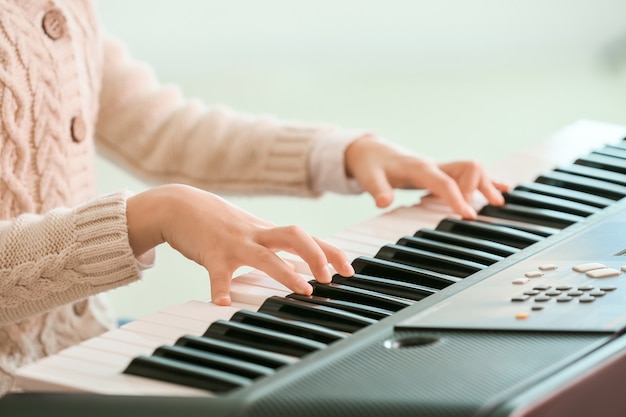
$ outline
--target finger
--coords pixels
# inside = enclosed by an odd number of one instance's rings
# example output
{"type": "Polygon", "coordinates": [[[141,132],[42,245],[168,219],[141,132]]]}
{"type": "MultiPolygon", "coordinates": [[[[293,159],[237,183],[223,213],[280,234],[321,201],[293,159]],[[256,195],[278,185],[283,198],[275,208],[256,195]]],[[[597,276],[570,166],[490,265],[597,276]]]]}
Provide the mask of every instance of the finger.
{"type": "Polygon", "coordinates": [[[492,180],[492,182],[496,189],[501,192],[508,192],[510,188],[510,185],[506,183],[499,181],[492,180]]]}
{"type": "Polygon", "coordinates": [[[483,176],[479,185],[479,191],[486,197],[488,202],[493,205],[502,205],[505,201],[501,191],[495,183],[486,177],[483,176]]]}
{"type": "Polygon", "coordinates": [[[347,277],[353,276],[355,273],[354,269],[350,263],[344,252],[340,249],[318,238],[313,237],[316,243],[321,247],[329,261],[340,275],[347,277]]]}
{"type": "Polygon", "coordinates": [[[263,246],[258,246],[256,249],[249,251],[250,259],[249,266],[264,272],[269,276],[294,292],[305,295],[309,295],[313,292],[311,285],[289,265],[273,251],[263,246]]]}
{"type": "Polygon", "coordinates": [[[478,187],[481,183],[482,173],[482,169],[478,168],[473,168],[471,169],[467,169],[463,171],[463,175],[459,176],[457,182],[459,188],[466,202],[470,205],[474,198],[474,193],[478,187]]]}
{"type": "Polygon", "coordinates": [[[374,169],[367,172],[363,177],[360,184],[366,192],[367,192],[374,198],[376,206],[380,208],[386,208],[393,202],[394,194],[393,189],[388,180],[385,171],[381,169],[374,169]]]}
{"type": "Polygon", "coordinates": [[[211,299],[214,304],[223,306],[227,306],[231,304],[230,289],[230,284],[232,277],[232,272],[213,268],[209,273],[211,285],[211,299]]]}
{"type": "Polygon", "coordinates": [[[427,182],[426,185],[429,190],[441,198],[452,210],[460,215],[464,218],[471,219],[475,218],[477,214],[473,207],[468,203],[458,184],[442,170],[436,168],[429,171],[428,176],[425,181],[427,182]]]}
{"type": "Polygon", "coordinates": [[[323,283],[328,283],[331,279],[331,273],[328,267],[329,261],[326,254],[315,239],[309,235],[301,228],[294,226],[286,226],[272,229],[266,233],[259,239],[259,243],[266,247],[283,249],[299,256],[307,263],[315,279],[323,283]]]}

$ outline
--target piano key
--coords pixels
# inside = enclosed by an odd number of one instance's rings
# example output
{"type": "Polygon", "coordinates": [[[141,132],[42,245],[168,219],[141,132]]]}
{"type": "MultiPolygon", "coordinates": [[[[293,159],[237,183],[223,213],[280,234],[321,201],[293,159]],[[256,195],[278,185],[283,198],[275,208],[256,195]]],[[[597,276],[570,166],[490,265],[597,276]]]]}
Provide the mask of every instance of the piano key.
{"type": "Polygon", "coordinates": [[[555,171],[560,172],[567,173],[580,176],[609,182],[624,186],[626,186],[626,174],[619,173],[584,165],[576,164],[572,164],[570,165],[556,168],[555,171]]]}
{"type": "Polygon", "coordinates": [[[376,321],[392,315],[395,311],[342,299],[336,299],[327,297],[312,295],[309,296],[292,293],[285,298],[288,300],[293,300],[332,309],[332,314],[337,316],[337,321],[346,321],[344,316],[340,313],[348,313],[348,321],[352,322],[356,319],[359,327],[352,330],[345,330],[353,332],[367,325],[372,324],[376,321]]]}
{"type": "MultiPolygon", "coordinates": [[[[102,337],[95,337],[97,338],[92,338],[80,343],[78,346],[82,346],[89,349],[93,352],[92,356],[94,359],[99,356],[99,352],[106,352],[127,355],[131,357],[152,352],[161,343],[153,339],[150,343],[141,344],[131,343],[127,341],[122,341],[114,339],[102,337]]],[[[128,332],[123,332],[126,334],[131,334],[128,332]]]]}
{"type": "Polygon", "coordinates": [[[439,223],[435,229],[460,235],[473,237],[495,242],[521,249],[538,242],[542,240],[542,236],[506,226],[479,221],[462,220],[451,218],[446,218],[439,223]]]}
{"type": "Polygon", "coordinates": [[[154,348],[163,343],[169,343],[173,341],[172,339],[158,335],[138,333],[128,329],[119,328],[106,332],[98,337],[106,340],[117,341],[131,345],[134,345],[143,347],[154,348]]]}
{"type": "Polygon", "coordinates": [[[548,196],[541,194],[534,193],[530,191],[515,189],[504,194],[505,202],[511,204],[549,209],[584,217],[598,212],[600,209],[596,207],[552,196],[548,196]]]}
{"type": "Polygon", "coordinates": [[[381,308],[385,310],[398,311],[413,304],[410,301],[396,297],[390,296],[376,292],[333,283],[326,284],[322,284],[315,281],[309,281],[313,287],[313,296],[327,297],[332,299],[343,300],[381,308]]]}
{"type": "Polygon", "coordinates": [[[548,237],[556,233],[560,232],[561,229],[529,223],[524,221],[520,221],[516,220],[499,218],[478,214],[474,221],[490,224],[510,229],[518,230],[542,237],[548,237]]]}
{"type": "Polygon", "coordinates": [[[197,334],[201,334],[210,322],[208,322],[194,318],[184,317],[179,315],[175,315],[159,312],[142,317],[141,320],[147,322],[174,327],[182,330],[185,332],[197,334]]]}
{"type": "Polygon", "coordinates": [[[125,369],[124,373],[167,382],[198,388],[217,393],[224,393],[240,387],[247,386],[252,383],[252,379],[213,369],[199,366],[161,356],[152,355],[150,356],[139,356],[133,359],[129,366],[125,369]]]}
{"type": "Polygon", "coordinates": [[[296,320],[286,320],[266,313],[247,310],[241,310],[234,315],[230,320],[260,327],[317,341],[325,344],[329,344],[341,339],[345,338],[345,334],[318,325],[296,320]]]}
{"type": "MultiPolygon", "coordinates": [[[[121,369],[132,360],[133,357],[126,351],[115,351],[113,348],[105,350],[94,349],[88,346],[82,345],[74,345],[59,352],[58,355],[100,365],[121,369]]],[[[137,352],[134,356],[145,354],[150,354],[153,350],[140,349],[136,349],[137,352]]]]}
{"type": "Polygon", "coordinates": [[[615,145],[607,144],[600,149],[594,152],[605,155],[612,156],[626,160],[626,148],[621,147],[615,145]]]}
{"type": "Polygon", "coordinates": [[[417,231],[413,236],[440,242],[477,250],[503,257],[507,257],[518,252],[521,249],[495,242],[474,238],[475,237],[464,236],[438,230],[424,228],[417,231]]]}
{"type": "Polygon", "coordinates": [[[604,208],[614,203],[614,200],[587,193],[582,192],[571,189],[564,188],[552,185],[535,182],[527,182],[519,185],[515,187],[516,190],[527,191],[543,195],[556,197],[583,204],[599,208],[604,208]]]}
{"type": "Polygon", "coordinates": [[[210,303],[194,301],[174,307],[170,307],[152,315],[127,323],[116,330],[105,333],[100,337],[116,339],[115,340],[154,346],[154,341],[165,343],[172,343],[180,337],[189,333],[202,334],[210,324],[217,320],[230,318],[235,313],[243,308],[257,308],[249,304],[234,303],[230,306],[220,306],[210,303]],[[133,339],[128,333],[142,337],[133,339]],[[194,318],[195,313],[201,320],[194,318]],[[166,311],[173,313],[169,315],[166,311]]]}
{"type": "Polygon", "coordinates": [[[175,344],[176,345],[211,353],[222,355],[260,365],[264,367],[275,369],[298,362],[294,357],[279,354],[226,341],[199,336],[189,335],[185,335],[178,339],[175,344]]]}
{"type": "Polygon", "coordinates": [[[434,211],[422,211],[416,208],[406,208],[403,210],[395,210],[388,214],[379,216],[362,223],[349,228],[348,231],[375,237],[385,239],[386,243],[395,241],[408,233],[412,233],[427,224],[432,224],[432,221],[436,222],[446,215],[453,215],[449,208],[445,207],[445,211],[440,212],[434,211]],[[419,214],[422,214],[422,219],[418,220],[419,214]]]}
{"type": "MultiPolygon", "coordinates": [[[[72,360],[83,361],[84,363],[81,367],[91,368],[91,364],[100,365],[123,372],[135,357],[149,355],[151,351],[147,352],[145,347],[133,349],[129,349],[129,345],[109,340],[102,344],[102,339],[93,339],[101,341],[97,346],[94,342],[88,343],[82,343],[63,350],[58,355],[64,357],[71,358],[72,360]]],[[[256,365],[239,364],[235,363],[229,357],[216,357],[212,359],[216,362],[210,362],[210,359],[204,358],[205,364],[213,363],[213,368],[224,370],[230,370],[231,374],[235,369],[244,376],[253,377],[270,374],[269,369],[265,370],[261,367],[255,368],[256,365]]],[[[172,349],[169,347],[158,347],[155,353],[158,357],[163,350],[172,349]]],[[[162,380],[169,383],[177,382],[176,378],[170,377],[162,380]]],[[[160,393],[166,393],[170,391],[170,386],[161,387],[160,393]]],[[[117,372],[113,378],[117,377],[117,372]]]]}
{"type": "Polygon", "coordinates": [[[486,265],[449,256],[436,253],[395,244],[390,244],[382,247],[374,257],[420,268],[433,270],[437,272],[463,278],[486,268],[486,265]]]}
{"type": "Polygon", "coordinates": [[[20,387],[26,387],[30,390],[44,392],[48,391],[57,392],[92,392],[104,394],[188,396],[214,396],[211,393],[181,385],[139,377],[122,373],[123,367],[127,365],[130,360],[124,361],[122,367],[110,367],[91,362],[60,355],[55,355],[44,358],[37,362],[21,369],[19,377],[16,381],[20,387]]]}
{"type": "Polygon", "coordinates": [[[195,349],[179,345],[165,345],[158,348],[154,351],[153,356],[168,358],[204,368],[213,369],[225,372],[229,374],[237,375],[252,379],[273,374],[275,369],[228,356],[195,349]]]}
{"type": "Polygon", "coordinates": [[[121,329],[128,330],[134,333],[152,336],[161,340],[165,343],[172,342],[182,335],[189,333],[187,330],[141,320],[134,320],[120,327],[121,329]]]}
{"type": "Polygon", "coordinates": [[[479,214],[492,217],[527,222],[543,226],[562,229],[581,221],[585,218],[584,217],[558,211],[554,210],[505,203],[503,206],[486,205],[478,212],[479,214]]]}
{"type": "Polygon", "coordinates": [[[286,295],[292,292],[274,279],[262,273],[253,273],[258,271],[253,271],[236,277],[231,280],[231,297],[232,301],[258,306],[262,304],[265,299],[274,295],[286,295]]]}
{"type": "Polygon", "coordinates": [[[592,153],[584,157],[577,159],[574,164],[587,166],[602,169],[608,171],[620,173],[626,173],[626,168],[624,159],[592,152],[592,153]]]}
{"type": "Polygon", "coordinates": [[[181,304],[176,304],[162,308],[159,312],[173,316],[177,316],[190,319],[203,321],[205,328],[208,327],[212,322],[221,319],[229,319],[233,314],[242,309],[255,309],[257,305],[236,302],[232,302],[230,306],[218,306],[209,301],[192,300],[181,304]]]}
{"type": "Polygon", "coordinates": [[[452,243],[444,243],[416,236],[405,236],[397,241],[396,244],[413,248],[426,250],[439,253],[450,256],[476,262],[485,265],[490,265],[503,259],[503,257],[489,252],[457,245],[452,243]]]}
{"type": "Polygon", "coordinates": [[[356,274],[349,278],[338,275],[333,276],[333,282],[335,283],[378,292],[402,298],[407,298],[411,300],[418,301],[431,295],[439,290],[405,282],[384,278],[369,276],[360,274],[356,274]]]}
{"type": "Polygon", "coordinates": [[[316,324],[331,329],[342,332],[352,333],[364,327],[374,323],[378,319],[383,318],[391,314],[391,312],[377,317],[372,317],[359,314],[365,309],[361,306],[355,311],[333,307],[336,303],[327,303],[331,305],[327,305],[323,302],[331,300],[321,300],[321,297],[307,296],[295,294],[286,297],[282,297],[274,296],[267,299],[259,309],[258,311],[286,319],[303,321],[316,324]]]}
{"type": "Polygon", "coordinates": [[[626,139],[625,139],[616,143],[612,143],[608,145],[604,145],[617,149],[626,149],[626,139]]]}
{"type": "Polygon", "coordinates": [[[324,348],[326,344],[301,337],[287,334],[248,324],[231,321],[220,320],[213,323],[206,331],[203,336],[232,342],[261,349],[293,356],[300,357],[310,353],[324,348]]]}
{"type": "Polygon", "coordinates": [[[357,257],[362,255],[366,255],[373,256],[381,245],[366,244],[368,243],[350,241],[340,238],[334,237],[336,238],[331,237],[324,240],[325,241],[336,246],[340,248],[347,254],[349,259],[353,259],[357,257]]]}
{"type": "Polygon", "coordinates": [[[537,178],[536,182],[548,184],[563,188],[584,192],[613,200],[618,200],[626,196],[626,187],[605,181],[582,177],[577,175],[554,171],[545,173],[537,178]]]}
{"type": "Polygon", "coordinates": [[[374,247],[376,251],[384,244],[389,243],[389,240],[383,238],[379,238],[374,236],[362,234],[356,231],[346,230],[337,233],[331,236],[347,241],[357,242],[363,245],[374,247]]]}
{"type": "Polygon", "coordinates": [[[423,268],[419,268],[404,264],[378,258],[362,256],[354,260],[352,264],[356,273],[401,281],[415,284],[437,289],[442,289],[461,280],[460,278],[423,268]]]}

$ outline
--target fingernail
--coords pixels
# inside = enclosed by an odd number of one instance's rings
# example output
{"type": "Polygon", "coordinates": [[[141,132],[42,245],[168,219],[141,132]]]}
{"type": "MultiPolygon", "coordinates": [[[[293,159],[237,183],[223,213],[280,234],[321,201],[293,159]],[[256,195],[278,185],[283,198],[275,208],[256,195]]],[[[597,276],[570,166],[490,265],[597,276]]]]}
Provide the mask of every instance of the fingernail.
{"type": "Polygon", "coordinates": [[[466,206],[464,218],[473,219],[477,217],[477,214],[474,208],[470,206],[466,206]]]}
{"type": "Polygon", "coordinates": [[[348,262],[347,261],[344,265],[344,269],[347,273],[348,274],[343,276],[353,276],[355,273],[353,266],[348,262]]]}
{"type": "Polygon", "coordinates": [[[230,295],[226,294],[219,294],[213,299],[213,303],[217,305],[225,306],[229,306],[231,303],[231,299],[230,295]]]}
{"type": "Polygon", "coordinates": [[[304,281],[298,284],[297,288],[297,292],[304,295],[311,295],[313,290],[312,287],[308,282],[304,281]]]}

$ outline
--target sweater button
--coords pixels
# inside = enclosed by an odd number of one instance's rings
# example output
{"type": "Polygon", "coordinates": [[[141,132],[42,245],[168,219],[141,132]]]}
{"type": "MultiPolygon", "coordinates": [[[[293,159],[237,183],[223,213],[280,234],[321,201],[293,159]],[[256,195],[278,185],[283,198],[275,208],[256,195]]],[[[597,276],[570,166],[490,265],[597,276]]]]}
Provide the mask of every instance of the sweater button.
{"type": "Polygon", "coordinates": [[[79,143],[85,139],[86,135],[86,125],[82,117],[80,115],[73,118],[71,122],[71,132],[72,138],[74,142],[79,143]]]}
{"type": "Polygon", "coordinates": [[[56,9],[52,9],[45,13],[43,18],[42,25],[44,31],[47,36],[53,40],[58,40],[64,35],[65,31],[65,24],[66,22],[65,17],[60,10],[56,9]]]}

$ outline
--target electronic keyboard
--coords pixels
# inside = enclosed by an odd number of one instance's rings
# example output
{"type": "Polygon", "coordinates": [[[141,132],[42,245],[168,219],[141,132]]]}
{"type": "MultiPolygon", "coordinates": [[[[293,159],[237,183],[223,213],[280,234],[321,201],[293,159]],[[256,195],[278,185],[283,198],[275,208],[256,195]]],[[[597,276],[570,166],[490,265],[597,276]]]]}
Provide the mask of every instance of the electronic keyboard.
{"type": "MultiPolygon", "coordinates": [[[[320,284],[312,280],[313,296],[296,295],[260,271],[252,271],[232,279],[232,307],[219,307],[199,299],[172,306],[17,370],[17,383],[26,393],[8,395],[0,400],[1,415],[118,416],[367,416],[551,416],[626,415],[626,399],[620,392],[626,373],[626,245],[626,127],[583,120],[563,129],[550,138],[497,163],[488,170],[491,176],[513,184],[504,206],[481,205],[477,220],[465,220],[454,215],[436,199],[428,196],[415,206],[399,208],[330,236],[327,240],[346,251],[356,272],[353,277],[334,276],[331,284],[320,284]]],[[[310,277],[307,266],[295,256],[283,255],[300,273],[310,277]]]]}

